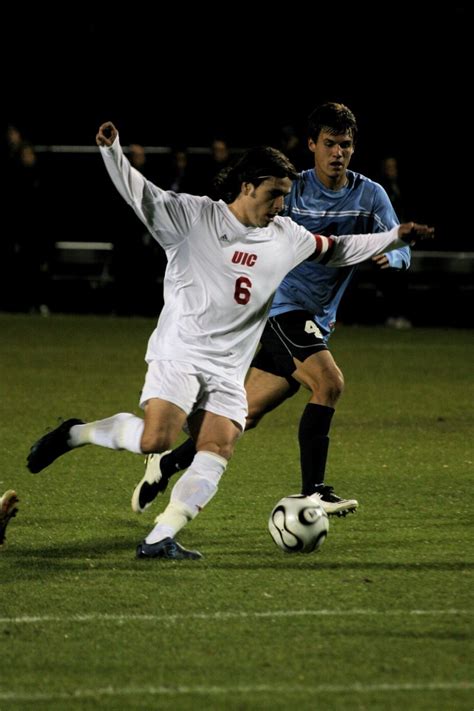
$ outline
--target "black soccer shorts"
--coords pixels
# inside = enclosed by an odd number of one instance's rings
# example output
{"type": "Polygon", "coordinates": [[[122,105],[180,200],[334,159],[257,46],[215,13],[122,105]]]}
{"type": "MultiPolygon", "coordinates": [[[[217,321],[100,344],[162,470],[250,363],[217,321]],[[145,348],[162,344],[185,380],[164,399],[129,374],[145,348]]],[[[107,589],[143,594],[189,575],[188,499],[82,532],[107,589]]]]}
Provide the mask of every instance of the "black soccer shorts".
{"type": "Polygon", "coordinates": [[[313,317],[309,312],[302,310],[295,310],[271,317],[267,321],[261,340],[261,347],[252,361],[251,366],[272,374],[289,379],[295,370],[294,358],[302,362],[312,354],[328,349],[321,332],[315,322],[313,317]]]}

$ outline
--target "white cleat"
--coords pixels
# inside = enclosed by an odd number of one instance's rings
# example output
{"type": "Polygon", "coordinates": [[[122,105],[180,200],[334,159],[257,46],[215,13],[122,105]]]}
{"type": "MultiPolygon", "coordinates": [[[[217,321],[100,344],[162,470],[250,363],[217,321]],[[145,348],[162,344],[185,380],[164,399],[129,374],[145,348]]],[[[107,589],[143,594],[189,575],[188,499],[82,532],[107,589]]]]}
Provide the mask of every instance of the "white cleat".
{"type": "Polygon", "coordinates": [[[335,515],[344,517],[350,512],[354,513],[358,507],[358,501],[354,499],[343,499],[334,494],[332,486],[320,485],[310,498],[317,503],[319,503],[328,515],[335,515]]]}
{"type": "Polygon", "coordinates": [[[131,503],[132,510],[137,513],[143,513],[151,504],[160,492],[164,492],[168,484],[168,479],[163,476],[160,465],[160,461],[162,457],[170,453],[171,449],[161,454],[156,453],[147,455],[145,462],[145,473],[142,479],[135,489],[132,496],[131,503]]]}

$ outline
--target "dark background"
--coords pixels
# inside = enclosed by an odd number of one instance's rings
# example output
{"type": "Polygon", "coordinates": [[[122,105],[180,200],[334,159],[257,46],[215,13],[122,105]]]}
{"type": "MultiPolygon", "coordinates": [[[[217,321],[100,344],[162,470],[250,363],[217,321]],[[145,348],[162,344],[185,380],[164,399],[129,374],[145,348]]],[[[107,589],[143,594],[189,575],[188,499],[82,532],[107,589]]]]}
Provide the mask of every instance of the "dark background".
{"type": "Polygon", "coordinates": [[[469,57],[470,25],[464,3],[435,9],[427,4],[401,7],[381,4],[348,8],[292,3],[281,13],[271,3],[223,5],[220,13],[212,14],[202,6],[149,8],[136,4],[119,13],[115,7],[95,7],[90,17],[83,7],[66,7],[62,13],[45,10],[7,10],[2,24],[3,124],[16,123],[34,144],[92,145],[98,124],[110,118],[120,128],[122,143],[137,142],[147,145],[207,146],[214,134],[225,134],[233,147],[260,143],[276,143],[281,125],[290,123],[304,133],[306,115],[322,100],[340,100],[350,106],[358,118],[360,135],[352,168],[375,176],[380,158],[390,152],[398,156],[410,218],[434,224],[438,231],[437,249],[471,249],[464,211],[468,196],[468,138],[471,128],[469,57]]]}

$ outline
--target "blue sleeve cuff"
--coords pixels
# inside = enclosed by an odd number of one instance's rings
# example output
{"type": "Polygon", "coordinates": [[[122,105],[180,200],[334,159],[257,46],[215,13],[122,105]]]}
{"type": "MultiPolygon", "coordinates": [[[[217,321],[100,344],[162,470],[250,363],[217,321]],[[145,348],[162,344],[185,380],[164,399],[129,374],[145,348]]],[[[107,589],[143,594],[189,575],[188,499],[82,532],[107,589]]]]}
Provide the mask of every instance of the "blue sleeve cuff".
{"type": "Polygon", "coordinates": [[[411,252],[409,247],[405,247],[400,249],[394,250],[386,253],[386,255],[390,268],[401,270],[408,269],[410,265],[411,261],[411,252]]]}

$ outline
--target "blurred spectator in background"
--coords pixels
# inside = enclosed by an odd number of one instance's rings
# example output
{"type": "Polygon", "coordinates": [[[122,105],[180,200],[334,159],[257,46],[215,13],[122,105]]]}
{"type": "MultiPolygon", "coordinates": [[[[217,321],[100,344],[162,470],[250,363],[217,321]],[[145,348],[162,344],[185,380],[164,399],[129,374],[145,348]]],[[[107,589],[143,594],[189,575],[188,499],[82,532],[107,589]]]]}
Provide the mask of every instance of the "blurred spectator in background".
{"type": "Polygon", "coordinates": [[[12,160],[18,159],[21,146],[23,142],[23,138],[21,132],[16,126],[10,124],[7,126],[6,135],[5,133],[6,155],[7,159],[12,160]]]}
{"type": "Polygon", "coordinates": [[[306,165],[307,157],[306,146],[303,147],[302,142],[294,126],[290,125],[282,126],[280,140],[280,150],[286,155],[299,171],[303,170],[306,165]]]}
{"type": "MultiPolygon", "coordinates": [[[[376,271],[376,286],[379,293],[383,296],[384,302],[383,312],[386,326],[402,330],[411,328],[412,324],[407,315],[409,307],[408,293],[409,275],[408,270],[394,270],[381,268],[376,271]]],[[[399,181],[398,159],[390,154],[381,160],[378,180],[385,189],[399,219],[402,224],[405,219],[405,208],[402,197],[402,192],[399,181]]]]}
{"type": "Polygon", "coordinates": [[[20,130],[12,124],[2,127],[1,154],[0,158],[1,176],[2,213],[3,230],[0,266],[0,310],[11,310],[14,305],[15,294],[11,290],[16,290],[13,272],[16,267],[17,251],[15,233],[15,212],[13,200],[15,199],[15,189],[13,183],[18,169],[20,148],[23,140],[20,130]]]}
{"type": "Polygon", "coordinates": [[[47,210],[47,196],[41,169],[34,148],[22,135],[18,128],[10,124],[6,132],[4,150],[6,159],[2,166],[3,193],[5,200],[5,208],[3,216],[6,234],[2,240],[2,254],[0,280],[0,308],[7,310],[33,312],[45,316],[49,315],[50,283],[50,267],[53,244],[53,239],[46,220],[47,210]]]}
{"type": "Polygon", "coordinates": [[[131,163],[136,169],[142,172],[145,170],[146,163],[147,159],[144,147],[139,144],[130,144],[129,148],[129,152],[128,156],[131,163]]]}
{"type": "Polygon", "coordinates": [[[210,147],[211,151],[210,156],[204,162],[199,179],[199,194],[208,196],[215,200],[218,195],[214,186],[214,181],[217,175],[225,168],[230,165],[232,159],[230,150],[226,139],[222,137],[215,137],[211,143],[210,147]]]}
{"type": "Polygon", "coordinates": [[[175,146],[171,152],[168,165],[162,177],[161,182],[165,189],[180,193],[195,193],[196,185],[194,174],[186,147],[179,146],[175,146]]]}
{"type": "Polygon", "coordinates": [[[399,181],[398,163],[397,158],[390,156],[381,160],[379,181],[385,189],[400,221],[403,222],[405,218],[404,213],[404,208],[399,181]]]}

